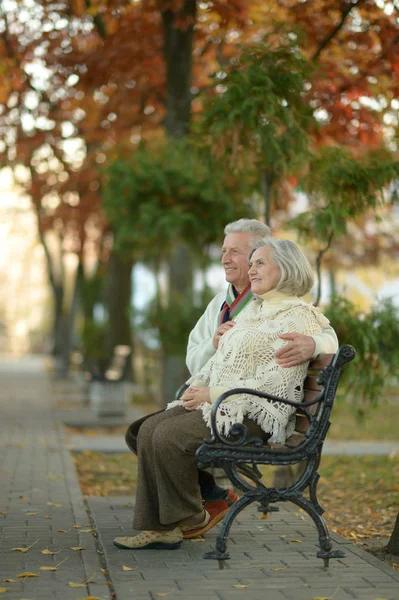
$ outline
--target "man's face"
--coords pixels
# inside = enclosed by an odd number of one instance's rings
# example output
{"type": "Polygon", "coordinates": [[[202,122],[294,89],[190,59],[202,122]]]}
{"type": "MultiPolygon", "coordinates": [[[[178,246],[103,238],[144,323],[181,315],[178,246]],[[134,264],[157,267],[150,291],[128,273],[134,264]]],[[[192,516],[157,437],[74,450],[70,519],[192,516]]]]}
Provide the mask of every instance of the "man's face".
{"type": "Polygon", "coordinates": [[[225,237],[222,249],[222,257],[221,262],[226,274],[226,281],[233,285],[240,294],[249,283],[248,268],[248,257],[251,247],[249,234],[245,233],[230,233],[225,237]]]}

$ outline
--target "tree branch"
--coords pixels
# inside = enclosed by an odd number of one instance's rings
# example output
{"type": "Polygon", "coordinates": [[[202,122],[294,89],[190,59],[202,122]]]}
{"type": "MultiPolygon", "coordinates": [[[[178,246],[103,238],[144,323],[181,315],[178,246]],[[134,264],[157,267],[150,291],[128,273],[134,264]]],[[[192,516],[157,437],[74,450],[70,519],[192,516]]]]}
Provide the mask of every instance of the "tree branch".
{"type": "Polygon", "coordinates": [[[312,57],[311,60],[317,61],[321,53],[327,46],[342,28],[348,16],[353,9],[353,8],[357,7],[365,2],[365,0],[358,0],[348,5],[346,9],[342,12],[340,21],[337,25],[324,39],[317,50],[312,57]]]}

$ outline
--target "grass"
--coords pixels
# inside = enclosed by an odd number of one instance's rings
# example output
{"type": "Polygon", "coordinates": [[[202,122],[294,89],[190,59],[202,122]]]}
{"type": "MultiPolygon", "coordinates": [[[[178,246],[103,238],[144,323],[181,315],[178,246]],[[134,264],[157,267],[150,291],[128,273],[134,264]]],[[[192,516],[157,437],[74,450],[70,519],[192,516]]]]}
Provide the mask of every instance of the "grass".
{"type": "Polygon", "coordinates": [[[383,403],[375,407],[367,407],[364,411],[360,411],[358,407],[349,404],[342,401],[335,401],[331,417],[332,424],[328,436],[328,440],[357,440],[361,441],[372,440],[399,440],[399,402],[395,403],[383,403]]]}

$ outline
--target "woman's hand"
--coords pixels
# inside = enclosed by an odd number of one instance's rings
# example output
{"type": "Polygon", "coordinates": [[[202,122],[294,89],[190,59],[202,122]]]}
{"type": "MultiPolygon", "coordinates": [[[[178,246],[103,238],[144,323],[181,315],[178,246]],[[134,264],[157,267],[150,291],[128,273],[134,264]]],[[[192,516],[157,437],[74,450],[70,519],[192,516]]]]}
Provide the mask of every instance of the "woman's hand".
{"type": "Polygon", "coordinates": [[[210,403],[209,387],[192,387],[190,386],[183,394],[181,398],[184,406],[187,410],[192,411],[202,404],[206,403],[210,403]]]}

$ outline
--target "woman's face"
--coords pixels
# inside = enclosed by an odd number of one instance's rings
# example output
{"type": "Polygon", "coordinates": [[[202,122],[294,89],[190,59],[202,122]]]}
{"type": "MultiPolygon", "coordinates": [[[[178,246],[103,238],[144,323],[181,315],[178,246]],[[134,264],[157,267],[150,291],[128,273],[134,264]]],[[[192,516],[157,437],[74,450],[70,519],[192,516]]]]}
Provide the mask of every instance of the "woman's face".
{"type": "Polygon", "coordinates": [[[248,273],[251,284],[251,291],[259,295],[265,294],[276,287],[281,277],[281,273],[279,268],[273,259],[273,253],[270,246],[262,246],[253,253],[249,263],[249,269],[248,273]]]}

